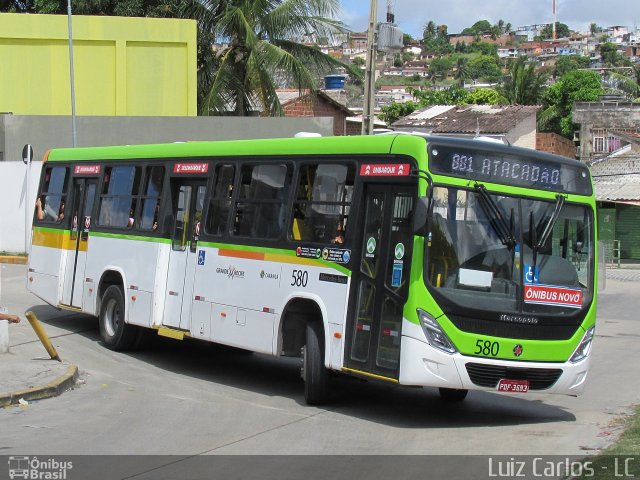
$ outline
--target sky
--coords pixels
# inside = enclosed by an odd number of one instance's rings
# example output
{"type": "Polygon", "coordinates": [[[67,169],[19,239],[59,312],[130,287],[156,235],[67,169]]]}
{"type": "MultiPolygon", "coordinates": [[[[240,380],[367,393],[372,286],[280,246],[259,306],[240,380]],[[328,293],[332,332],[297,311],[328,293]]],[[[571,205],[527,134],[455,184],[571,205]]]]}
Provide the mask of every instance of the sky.
{"type": "MultiPolygon", "coordinates": [[[[402,31],[411,35],[415,38],[421,38],[424,25],[431,19],[438,25],[447,24],[449,33],[457,33],[479,20],[485,19],[494,24],[500,19],[511,23],[513,27],[553,22],[552,0],[391,0],[396,22],[402,31]]],[[[556,0],[557,19],[571,28],[580,31],[588,31],[590,23],[594,22],[603,27],[618,25],[634,28],[634,23],[640,26],[640,7],[637,0],[556,0]]],[[[351,30],[360,32],[366,30],[370,8],[370,0],[342,0],[342,13],[340,18],[351,30]]],[[[378,22],[386,19],[387,0],[378,0],[378,22]]]]}

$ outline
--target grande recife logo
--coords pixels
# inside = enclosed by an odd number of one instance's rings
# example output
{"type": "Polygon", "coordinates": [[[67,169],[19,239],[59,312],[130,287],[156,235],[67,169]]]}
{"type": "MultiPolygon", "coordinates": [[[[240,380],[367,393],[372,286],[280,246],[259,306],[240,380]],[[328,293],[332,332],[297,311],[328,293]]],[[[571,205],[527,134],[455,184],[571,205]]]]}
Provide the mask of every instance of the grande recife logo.
{"type": "Polygon", "coordinates": [[[540,285],[529,285],[525,284],[524,289],[524,299],[525,303],[538,304],[569,307],[574,308],[582,308],[582,290],[556,286],[540,285]]]}
{"type": "Polygon", "coordinates": [[[194,174],[199,173],[208,173],[208,163],[178,163],[174,165],[173,173],[192,173],[194,174]]]}

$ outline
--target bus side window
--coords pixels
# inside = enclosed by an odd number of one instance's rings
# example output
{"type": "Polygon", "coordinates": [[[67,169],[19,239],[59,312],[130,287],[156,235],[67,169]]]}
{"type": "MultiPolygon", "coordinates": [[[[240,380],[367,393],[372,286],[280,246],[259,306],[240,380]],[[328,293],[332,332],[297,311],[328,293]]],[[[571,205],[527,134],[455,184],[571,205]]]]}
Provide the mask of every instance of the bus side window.
{"type": "Polygon", "coordinates": [[[345,238],[355,172],[353,165],[326,164],[303,165],[300,171],[293,211],[293,220],[291,224],[290,239],[298,241],[304,241],[330,243],[341,245],[345,238]]]}
{"type": "Polygon", "coordinates": [[[67,184],[67,167],[47,167],[44,173],[44,177],[42,187],[40,194],[36,200],[35,209],[35,220],[39,221],[60,223],[64,220],[67,184]]]}
{"type": "Polygon", "coordinates": [[[141,167],[127,166],[105,167],[104,185],[101,200],[98,221],[100,226],[120,228],[130,228],[130,223],[133,223],[131,214],[134,214],[141,174],[141,167]]]}
{"type": "Polygon", "coordinates": [[[234,231],[234,235],[274,239],[279,237],[283,229],[285,208],[287,203],[288,191],[291,180],[291,167],[284,164],[262,164],[260,165],[243,165],[241,172],[242,178],[240,195],[236,203],[234,231]]]}
{"type": "Polygon", "coordinates": [[[208,214],[205,225],[205,232],[210,235],[221,236],[226,232],[227,228],[229,213],[231,208],[235,173],[235,167],[232,165],[220,165],[216,168],[214,189],[212,197],[209,205],[208,214]]]}
{"type": "Polygon", "coordinates": [[[147,167],[147,171],[144,190],[141,199],[142,207],[141,215],[138,228],[142,230],[156,231],[158,228],[160,209],[160,200],[162,195],[165,172],[165,168],[161,166],[147,167]]]}

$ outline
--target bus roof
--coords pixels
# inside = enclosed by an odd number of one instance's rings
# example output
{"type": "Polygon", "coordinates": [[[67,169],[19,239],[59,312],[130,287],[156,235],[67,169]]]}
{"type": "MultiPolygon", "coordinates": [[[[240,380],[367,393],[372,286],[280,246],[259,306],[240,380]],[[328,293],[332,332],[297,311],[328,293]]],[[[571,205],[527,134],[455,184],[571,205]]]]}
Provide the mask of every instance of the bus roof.
{"type": "Polygon", "coordinates": [[[234,156],[251,156],[305,154],[312,150],[315,155],[330,154],[370,154],[391,153],[394,142],[401,137],[404,145],[413,143],[416,147],[421,148],[424,141],[447,145],[454,145],[505,154],[529,156],[574,166],[585,165],[579,160],[525,148],[505,145],[467,138],[426,135],[422,133],[389,132],[381,135],[363,136],[315,137],[235,140],[202,141],[98,147],[62,148],[49,150],[48,161],[83,161],[199,157],[234,156]]]}
{"type": "MultiPolygon", "coordinates": [[[[128,159],[201,157],[303,154],[312,151],[316,154],[363,154],[388,153],[398,136],[356,136],[309,138],[287,138],[191,142],[118,146],[52,149],[47,161],[86,161],[128,159]]],[[[417,145],[424,141],[414,137],[417,145]]]]}

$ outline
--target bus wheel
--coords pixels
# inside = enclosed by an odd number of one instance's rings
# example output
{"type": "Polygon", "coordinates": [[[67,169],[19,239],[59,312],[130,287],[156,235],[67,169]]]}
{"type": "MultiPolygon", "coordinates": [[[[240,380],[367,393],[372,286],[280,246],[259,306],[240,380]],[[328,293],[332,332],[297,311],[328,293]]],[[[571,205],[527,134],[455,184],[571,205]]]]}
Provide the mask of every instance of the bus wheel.
{"type": "Polygon", "coordinates": [[[305,400],[308,405],[316,405],[325,403],[328,397],[329,383],[329,373],[324,365],[324,339],[322,333],[322,329],[317,322],[308,322],[306,329],[306,344],[302,350],[303,363],[302,370],[302,375],[305,382],[305,400]]]}
{"type": "Polygon", "coordinates": [[[463,389],[439,388],[440,398],[448,402],[460,402],[464,400],[468,394],[468,390],[463,389]]]}
{"type": "Polygon", "coordinates": [[[101,337],[108,349],[115,350],[126,350],[131,348],[138,337],[138,331],[134,326],[125,324],[125,307],[124,296],[120,287],[113,284],[107,288],[102,298],[99,321],[101,337]]]}

